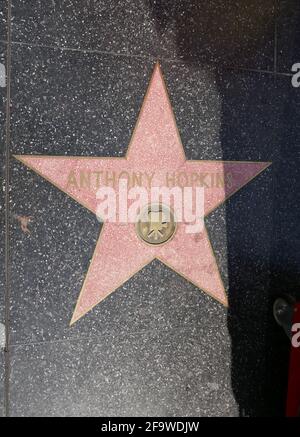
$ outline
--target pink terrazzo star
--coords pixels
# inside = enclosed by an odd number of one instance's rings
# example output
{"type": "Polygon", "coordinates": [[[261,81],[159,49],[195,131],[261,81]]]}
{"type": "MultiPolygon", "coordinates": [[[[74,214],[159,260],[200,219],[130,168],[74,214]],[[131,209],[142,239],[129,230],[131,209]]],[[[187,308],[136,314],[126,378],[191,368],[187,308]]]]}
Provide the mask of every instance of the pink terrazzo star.
{"type": "MultiPolygon", "coordinates": [[[[16,158],[94,213],[97,207],[96,188],[85,181],[79,184],[80,174],[98,174],[107,172],[118,174],[122,172],[134,173],[154,174],[150,186],[165,186],[165,175],[184,174],[188,180],[197,180],[196,174],[218,175],[229,183],[211,185],[203,178],[204,192],[204,210],[205,216],[270,165],[270,163],[260,162],[186,161],[184,152],[160,68],[157,63],[126,155],[122,158],[69,157],[18,155],[16,158]],[[72,183],[69,182],[72,174],[72,183]]],[[[134,224],[110,223],[106,222],[103,226],[71,321],[71,325],[79,319],[155,258],[159,260],[171,268],[222,304],[227,305],[226,295],[206,229],[200,234],[186,234],[186,223],[178,223],[174,237],[162,245],[150,245],[142,241],[137,235],[134,224]]]]}

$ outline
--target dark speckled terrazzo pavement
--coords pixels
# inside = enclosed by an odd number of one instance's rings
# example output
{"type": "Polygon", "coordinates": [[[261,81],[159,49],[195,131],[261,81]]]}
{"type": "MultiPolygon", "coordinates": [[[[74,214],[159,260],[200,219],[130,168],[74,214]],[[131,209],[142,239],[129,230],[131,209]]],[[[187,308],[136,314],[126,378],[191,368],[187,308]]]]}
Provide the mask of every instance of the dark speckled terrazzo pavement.
{"type": "MultiPolygon", "coordinates": [[[[5,186],[5,151],[5,124],[6,118],[5,114],[6,98],[6,90],[5,86],[6,82],[5,66],[6,62],[6,45],[0,42],[0,160],[1,158],[0,171],[1,184],[0,191],[0,287],[1,291],[0,296],[0,417],[4,416],[4,378],[5,358],[4,354],[5,338],[5,322],[4,324],[5,316],[5,192],[4,194],[5,186]]],[[[1,5],[0,14],[0,20],[2,19],[1,10],[4,15],[4,5],[1,5]]],[[[3,29],[2,24],[1,27],[3,29]]]]}
{"type": "Polygon", "coordinates": [[[272,304],[277,295],[284,292],[300,297],[300,244],[297,207],[300,176],[299,118],[300,90],[291,86],[291,66],[300,60],[299,43],[299,6],[296,1],[249,0],[246,7],[243,1],[121,0],[68,0],[64,1],[0,0],[0,63],[6,63],[7,53],[11,54],[11,72],[8,78],[11,101],[10,115],[6,103],[8,87],[0,87],[0,111],[1,171],[2,181],[9,164],[9,182],[1,189],[0,300],[1,339],[6,325],[10,348],[0,351],[0,415],[26,416],[283,416],[285,406],[289,342],[272,319],[272,304]],[[206,218],[206,224],[229,300],[228,310],[158,261],[152,262],[70,328],[69,322],[100,231],[100,224],[90,212],[13,158],[12,154],[33,154],[99,156],[121,156],[125,154],[156,59],[160,61],[187,159],[273,161],[269,168],[206,218]],[[10,238],[7,249],[8,273],[5,285],[5,195],[9,197],[9,209],[6,213],[10,238]],[[29,235],[22,233],[19,216],[32,216],[29,235]],[[8,9],[12,14],[11,22],[6,19],[8,9]],[[9,312],[9,321],[5,314],[5,305],[9,312]]]}

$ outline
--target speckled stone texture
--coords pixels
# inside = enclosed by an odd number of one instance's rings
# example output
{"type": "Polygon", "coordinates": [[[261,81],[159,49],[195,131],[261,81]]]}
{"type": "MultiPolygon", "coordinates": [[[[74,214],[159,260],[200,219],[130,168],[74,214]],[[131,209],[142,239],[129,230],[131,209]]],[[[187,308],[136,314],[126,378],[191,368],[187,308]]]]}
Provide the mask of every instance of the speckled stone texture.
{"type": "MultiPolygon", "coordinates": [[[[5,114],[6,93],[5,82],[5,77],[1,76],[0,79],[0,101],[0,417],[4,415],[4,352],[5,330],[5,326],[4,322],[5,316],[5,209],[4,205],[5,201],[4,191],[5,153],[5,123],[6,119],[5,114]]],[[[6,61],[6,45],[0,42],[0,64],[5,67],[6,61]]],[[[5,74],[5,72],[0,65],[1,72],[5,74]]]]}
{"type": "Polygon", "coordinates": [[[262,2],[258,0],[253,0],[246,2],[242,0],[215,0],[204,2],[197,1],[187,2],[183,0],[149,0],[155,18],[160,41],[160,54],[164,57],[180,58],[197,65],[210,64],[227,65],[272,70],[274,54],[274,32],[276,1],[272,0],[266,0],[262,2]]]}
{"type": "Polygon", "coordinates": [[[299,63],[300,55],[300,3],[296,0],[279,0],[278,23],[278,63],[277,67],[279,72],[291,72],[292,64],[299,63]]]}
{"type": "MultiPolygon", "coordinates": [[[[205,314],[206,328],[202,325],[196,330],[191,323],[176,329],[161,330],[162,326],[150,327],[135,334],[131,333],[120,337],[119,332],[102,335],[97,339],[82,339],[46,344],[35,344],[19,346],[13,353],[12,375],[22,383],[19,387],[14,385],[12,395],[15,404],[14,415],[24,415],[24,400],[27,399],[26,415],[37,416],[44,415],[67,416],[177,416],[185,415],[198,416],[230,416],[236,414],[238,410],[230,387],[230,360],[224,359],[222,366],[211,365],[219,360],[218,356],[229,357],[231,348],[224,338],[226,334],[221,330],[214,330],[216,316],[222,324],[226,323],[226,316],[219,306],[215,305],[205,314]],[[207,350],[207,329],[210,325],[210,340],[219,344],[218,348],[207,350]],[[34,365],[34,377],[31,370],[34,365]]],[[[148,307],[143,303],[144,308],[148,307]]]]}
{"type": "Polygon", "coordinates": [[[63,2],[56,0],[47,2],[32,0],[13,0],[13,36],[15,41],[37,44],[84,49],[143,56],[150,56],[177,59],[192,59],[197,63],[222,63],[269,69],[273,69],[275,4],[275,0],[252,0],[247,2],[240,0],[215,0],[207,2],[176,0],[117,0],[110,2],[103,0],[68,0],[63,2]]]}
{"type": "Polygon", "coordinates": [[[2,41],[6,41],[7,39],[7,1],[5,0],[0,0],[0,40],[2,41]]]}
{"type": "MultiPolygon", "coordinates": [[[[226,309],[158,261],[152,262],[72,327],[68,325],[101,228],[96,217],[12,157],[10,166],[11,190],[11,234],[10,361],[9,412],[11,416],[115,416],[119,415],[172,416],[279,416],[284,414],[289,343],[272,318],[272,302],[281,291],[299,296],[300,240],[296,205],[300,178],[299,133],[298,129],[300,90],[291,87],[290,62],[300,62],[289,52],[297,33],[290,28],[298,17],[293,1],[283,1],[277,12],[277,33],[275,26],[275,1],[224,2],[172,1],[145,0],[119,1],[45,1],[12,0],[11,154],[30,154],[123,156],[127,148],[155,61],[160,59],[187,159],[273,161],[272,166],[206,218],[206,223],[221,274],[228,292],[230,308],[226,309]],[[32,216],[29,235],[23,234],[16,216],[32,216]],[[243,69],[268,70],[271,74],[243,69]],[[274,74],[274,67],[285,75],[274,74]]],[[[0,353],[0,394],[3,378],[1,372],[4,356],[0,353]]],[[[0,0],[0,19],[6,3],[0,0]]],[[[1,99],[6,91],[0,88],[1,99]]],[[[1,128],[4,114],[0,112],[1,128]]]]}

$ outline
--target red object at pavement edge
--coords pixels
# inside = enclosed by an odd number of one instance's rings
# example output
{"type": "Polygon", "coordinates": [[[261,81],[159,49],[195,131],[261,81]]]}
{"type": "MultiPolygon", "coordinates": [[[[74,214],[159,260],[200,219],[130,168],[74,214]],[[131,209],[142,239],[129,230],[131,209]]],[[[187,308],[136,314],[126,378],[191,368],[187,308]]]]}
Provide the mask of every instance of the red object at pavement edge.
{"type": "MultiPolygon", "coordinates": [[[[296,347],[292,346],[290,362],[289,376],[287,405],[286,416],[289,417],[300,417],[300,346],[296,347]]],[[[295,315],[293,325],[296,323],[300,323],[300,304],[297,304],[295,308],[295,315]]],[[[293,335],[297,334],[294,331],[293,335]]]]}

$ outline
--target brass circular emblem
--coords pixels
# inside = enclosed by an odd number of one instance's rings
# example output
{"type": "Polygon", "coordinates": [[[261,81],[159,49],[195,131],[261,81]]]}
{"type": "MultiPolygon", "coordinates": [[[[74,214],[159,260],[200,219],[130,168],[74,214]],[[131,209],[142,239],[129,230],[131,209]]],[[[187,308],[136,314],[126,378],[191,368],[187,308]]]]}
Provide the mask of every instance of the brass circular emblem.
{"type": "Polygon", "coordinates": [[[136,231],[139,237],[144,241],[149,244],[158,245],[167,242],[173,235],[176,229],[176,225],[173,213],[170,208],[162,204],[149,204],[142,211],[137,222],[136,227],[136,231]]]}

